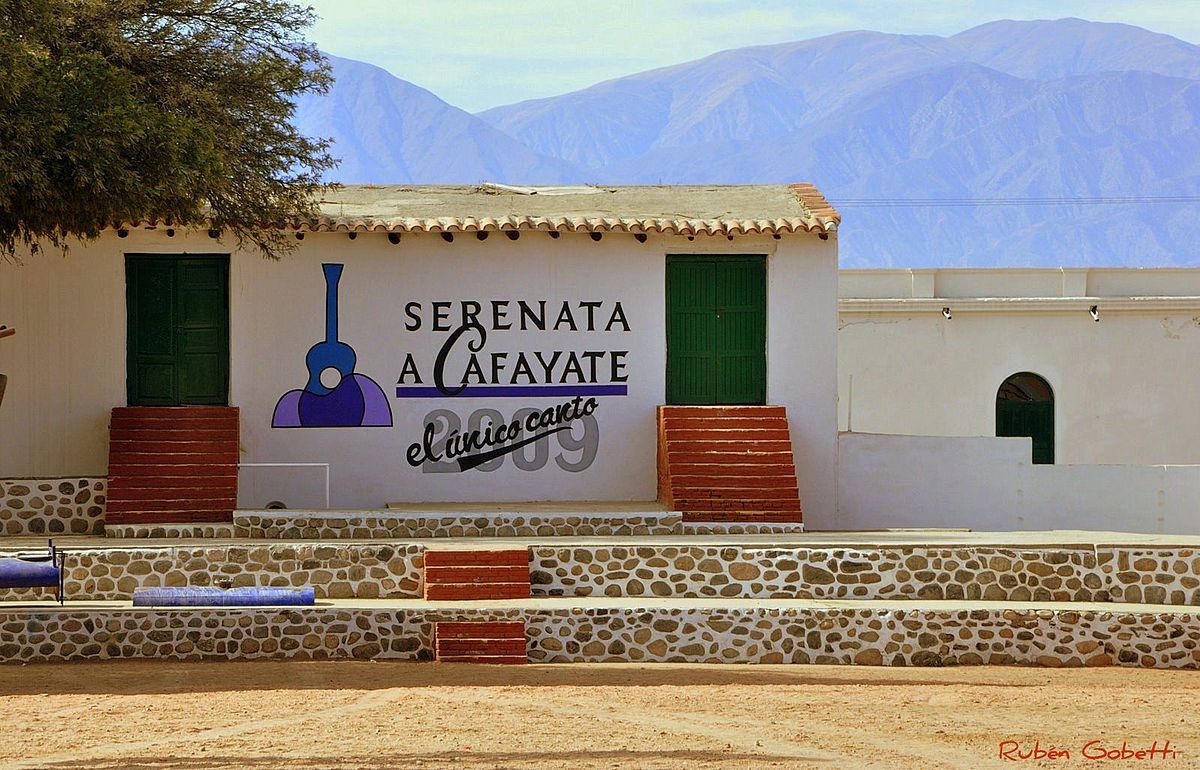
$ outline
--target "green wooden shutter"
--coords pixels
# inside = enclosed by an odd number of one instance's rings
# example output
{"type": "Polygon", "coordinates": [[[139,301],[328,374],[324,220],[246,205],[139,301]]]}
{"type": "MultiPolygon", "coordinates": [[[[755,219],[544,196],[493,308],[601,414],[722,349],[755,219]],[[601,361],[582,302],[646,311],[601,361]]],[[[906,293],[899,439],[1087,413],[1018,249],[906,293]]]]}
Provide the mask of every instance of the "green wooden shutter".
{"type": "Polygon", "coordinates": [[[760,258],[721,260],[715,263],[717,303],[716,311],[717,345],[716,397],[719,404],[762,404],[765,400],[766,359],[765,354],[765,262],[760,258]]]}
{"type": "Polygon", "coordinates": [[[998,400],[996,406],[997,436],[1014,437],[1030,437],[1032,441],[1032,463],[1037,464],[1053,464],[1055,460],[1054,402],[1035,402],[1008,400],[998,400]]]}
{"type": "Polygon", "coordinates": [[[669,260],[668,265],[667,285],[668,323],[667,401],[671,404],[716,404],[716,303],[715,274],[711,263],[688,260],[669,260]]]}
{"type": "Polygon", "coordinates": [[[766,354],[766,309],[765,258],[758,256],[694,256],[668,256],[667,267],[667,402],[671,404],[760,404],[765,402],[766,354]]]}
{"type": "Polygon", "coordinates": [[[229,350],[227,292],[227,261],[212,259],[182,259],[177,262],[179,281],[177,335],[179,348],[178,371],[179,395],[182,404],[225,405],[227,401],[229,350]]]}
{"type": "Polygon", "coordinates": [[[128,258],[127,264],[128,362],[128,399],[130,405],[170,405],[178,403],[175,369],[177,351],[174,327],[176,294],[175,271],[171,260],[128,258]]]}
{"type": "Polygon", "coordinates": [[[127,338],[127,371],[128,401],[130,405],[228,404],[229,362],[228,297],[228,257],[223,255],[207,257],[179,257],[168,255],[128,255],[126,261],[128,329],[127,338]]]}

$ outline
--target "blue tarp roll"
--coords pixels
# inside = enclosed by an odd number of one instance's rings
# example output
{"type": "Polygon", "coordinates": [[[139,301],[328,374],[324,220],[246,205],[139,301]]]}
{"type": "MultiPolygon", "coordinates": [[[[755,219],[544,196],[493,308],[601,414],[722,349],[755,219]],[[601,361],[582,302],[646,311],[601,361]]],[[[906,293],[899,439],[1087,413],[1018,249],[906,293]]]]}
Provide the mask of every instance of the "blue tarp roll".
{"type": "Polygon", "coordinates": [[[56,588],[59,584],[59,576],[58,567],[50,561],[30,561],[14,558],[0,558],[0,588],[28,587],[47,586],[56,588]]]}
{"type": "Polygon", "coordinates": [[[196,606],[305,606],[315,604],[314,588],[310,587],[296,588],[266,587],[246,587],[227,589],[212,587],[161,587],[136,590],[133,595],[133,606],[160,606],[173,607],[196,606]]]}

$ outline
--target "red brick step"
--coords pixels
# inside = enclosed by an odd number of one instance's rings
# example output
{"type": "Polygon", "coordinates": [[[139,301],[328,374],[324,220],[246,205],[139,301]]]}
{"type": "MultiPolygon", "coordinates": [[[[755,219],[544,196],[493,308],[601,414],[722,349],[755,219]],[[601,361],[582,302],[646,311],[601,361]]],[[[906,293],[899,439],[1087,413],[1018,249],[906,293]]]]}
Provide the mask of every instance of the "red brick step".
{"type": "Polygon", "coordinates": [[[231,521],[237,495],[237,468],[239,457],[239,410],[235,407],[200,406],[196,407],[120,407],[113,409],[111,414],[106,520],[113,524],[168,522],[231,521]]]}
{"type": "Polygon", "coordinates": [[[452,662],[498,664],[523,664],[528,662],[524,623],[519,622],[436,622],[434,630],[435,659],[440,662],[452,662]]]}
{"type": "Polygon", "coordinates": [[[702,418],[707,419],[723,417],[760,418],[773,417],[786,417],[786,408],[782,406],[759,406],[755,405],[739,406],[665,406],[659,408],[666,411],[665,418],[702,418]]]}
{"type": "Polygon", "coordinates": [[[803,521],[786,408],[779,406],[663,406],[658,408],[659,498],[671,508],[682,512],[686,521],[803,521]]]}
{"type": "Polygon", "coordinates": [[[531,595],[528,549],[508,549],[503,550],[427,550],[424,555],[424,584],[425,598],[430,600],[528,599],[531,595]]]}
{"type": "Polygon", "coordinates": [[[514,566],[521,565],[528,566],[529,557],[527,549],[490,550],[426,550],[424,563],[426,567],[467,566],[514,566]]]}

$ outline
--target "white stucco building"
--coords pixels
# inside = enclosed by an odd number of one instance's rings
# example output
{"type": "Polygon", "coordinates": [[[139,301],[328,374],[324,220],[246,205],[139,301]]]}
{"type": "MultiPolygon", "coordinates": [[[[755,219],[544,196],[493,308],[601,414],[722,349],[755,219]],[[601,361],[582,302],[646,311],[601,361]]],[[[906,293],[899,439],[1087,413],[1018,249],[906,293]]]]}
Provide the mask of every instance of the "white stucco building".
{"type": "Polygon", "coordinates": [[[1200,532],[1200,448],[1195,441],[1200,421],[1194,402],[1200,375],[1200,269],[1067,269],[844,270],[839,276],[839,428],[842,433],[841,525],[855,526],[881,496],[891,501],[894,525],[1035,528],[1039,525],[1200,532]],[[1036,435],[1031,441],[994,436],[1036,435]]]}
{"type": "Polygon", "coordinates": [[[811,185],[755,187],[553,188],[348,187],[322,203],[323,217],[294,231],[296,250],[274,262],[216,232],[177,230],[162,222],[127,223],[104,231],[97,241],[0,264],[0,320],[18,332],[0,343],[0,370],[10,377],[0,412],[0,478],[104,476],[117,449],[108,432],[114,407],[205,404],[240,408],[237,460],[242,467],[240,505],[324,506],[325,478],[333,508],[376,508],[395,501],[653,500],[656,496],[656,407],[667,403],[785,405],[800,493],[808,513],[828,519],[835,508],[837,215],[811,185]],[[474,432],[481,436],[446,453],[445,441],[474,432]],[[486,452],[536,436],[534,442],[487,456],[486,452]],[[465,469],[449,454],[476,459],[465,469]]]}

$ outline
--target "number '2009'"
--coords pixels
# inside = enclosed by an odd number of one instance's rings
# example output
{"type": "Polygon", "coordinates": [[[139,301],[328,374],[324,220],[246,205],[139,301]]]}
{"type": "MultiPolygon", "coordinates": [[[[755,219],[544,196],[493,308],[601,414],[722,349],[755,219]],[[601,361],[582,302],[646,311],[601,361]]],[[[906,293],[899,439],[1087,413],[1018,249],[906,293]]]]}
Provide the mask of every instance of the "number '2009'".
{"type": "MultiPolygon", "coordinates": [[[[507,455],[500,456],[478,466],[477,470],[491,472],[499,469],[510,456],[513,463],[521,471],[536,471],[546,467],[553,451],[555,465],[568,472],[580,472],[590,467],[596,456],[599,444],[599,424],[594,415],[587,415],[572,423],[569,429],[546,436],[507,455]],[[558,446],[552,449],[551,444],[552,439],[558,446]]],[[[516,421],[523,425],[530,414],[537,414],[540,410],[533,408],[523,408],[514,413],[512,420],[507,420],[501,412],[490,408],[482,408],[469,413],[465,428],[459,415],[449,409],[436,409],[426,414],[424,423],[436,425],[433,446],[439,453],[443,452],[448,438],[455,433],[466,433],[516,421]]],[[[437,462],[427,461],[420,465],[423,473],[459,472],[459,465],[454,462],[437,462]]]]}

